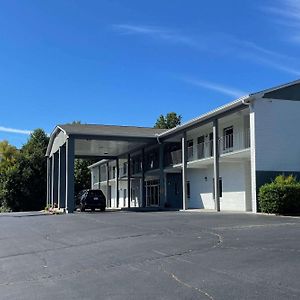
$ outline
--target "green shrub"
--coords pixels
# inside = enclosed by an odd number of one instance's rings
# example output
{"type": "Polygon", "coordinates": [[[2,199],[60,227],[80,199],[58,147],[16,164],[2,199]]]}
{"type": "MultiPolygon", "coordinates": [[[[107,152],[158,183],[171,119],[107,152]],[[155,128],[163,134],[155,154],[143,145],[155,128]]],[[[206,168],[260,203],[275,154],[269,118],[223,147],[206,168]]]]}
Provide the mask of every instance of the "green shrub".
{"type": "Polygon", "coordinates": [[[259,204],[262,212],[268,213],[285,214],[300,214],[300,183],[291,175],[286,177],[281,175],[276,177],[274,181],[266,184],[261,187],[259,191],[259,204]]]}

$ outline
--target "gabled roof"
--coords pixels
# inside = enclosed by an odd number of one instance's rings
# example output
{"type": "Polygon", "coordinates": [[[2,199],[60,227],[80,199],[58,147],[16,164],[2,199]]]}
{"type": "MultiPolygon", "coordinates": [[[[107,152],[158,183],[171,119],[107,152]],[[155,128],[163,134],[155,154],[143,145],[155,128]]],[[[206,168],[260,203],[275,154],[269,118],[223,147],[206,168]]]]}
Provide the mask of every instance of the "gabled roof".
{"type": "Polygon", "coordinates": [[[107,125],[87,124],[66,124],[62,125],[57,125],[51,134],[46,153],[46,156],[50,156],[53,146],[56,150],[55,141],[56,137],[61,137],[60,144],[63,144],[68,137],[72,137],[76,139],[87,140],[100,140],[124,142],[128,143],[132,142],[132,146],[134,142],[140,143],[144,142],[145,143],[152,142],[156,140],[158,135],[167,130],[146,127],[126,126],[107,125]]]}
{"type": "Polygon", "coordinates": [[[270,88],[250,94],[250,96],[259,96],[264,97],[266,94],[281,90],[286,90],[288,88],[293,88],[293,86],[295,86],[299,88],[300,80],[299,78],[298,80],[297,80],[283,84],[270,88]]]}
{"type": "Polygon", "coordinates": [[[113,136],[124,137],[130,137],[151,138],[155,138],[157,135],[167,130],[163,129],[159,129],[147,127],[125,126],[108,125],[88,124],[66,124],[57,126],[64,131],[66,135],[71,136],[69,135],[78,136],[82,135],[101,136],[108,136],[115,137],[113,136]]]}

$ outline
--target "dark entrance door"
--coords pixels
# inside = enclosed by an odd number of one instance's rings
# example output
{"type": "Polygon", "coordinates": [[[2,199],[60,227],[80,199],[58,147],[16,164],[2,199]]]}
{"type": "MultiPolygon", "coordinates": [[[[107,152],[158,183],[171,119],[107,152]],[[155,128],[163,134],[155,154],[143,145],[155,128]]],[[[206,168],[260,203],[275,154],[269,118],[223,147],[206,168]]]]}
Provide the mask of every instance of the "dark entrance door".
{"type": "Polygon", "coordinates": [[[168,207],[182,209],[182,177],[181,173],[169,173],[166,175],[167,185],[167,203],[168,207]]]}
{"type": "Polygon", "coordinates": [[[159,206],[159,197],[160,189],[159,180],[153,180],[149,181],[146,181],[146,192],[147,206],[159,206]]]}

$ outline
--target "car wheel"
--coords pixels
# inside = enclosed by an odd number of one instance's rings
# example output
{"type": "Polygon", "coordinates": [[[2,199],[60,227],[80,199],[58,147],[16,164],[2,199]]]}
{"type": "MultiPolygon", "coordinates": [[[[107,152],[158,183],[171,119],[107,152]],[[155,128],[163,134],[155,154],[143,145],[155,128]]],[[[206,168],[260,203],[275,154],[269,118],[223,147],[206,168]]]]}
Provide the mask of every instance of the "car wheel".
{"type": "Polygon", "coordinates": [[[85,211],[85,208],[82,204],[80,207],[80,211],[83,212],[85,211]]]}
{"type": "Polygon", "coordinates": [[[91,211],[95,211],[95,208],[91,208],[91,211]]]}
{"type": "Polygon", "coordinates": [[[104,212],[105,211],[105,207],[100,208],[101,211],[104,212]]]}

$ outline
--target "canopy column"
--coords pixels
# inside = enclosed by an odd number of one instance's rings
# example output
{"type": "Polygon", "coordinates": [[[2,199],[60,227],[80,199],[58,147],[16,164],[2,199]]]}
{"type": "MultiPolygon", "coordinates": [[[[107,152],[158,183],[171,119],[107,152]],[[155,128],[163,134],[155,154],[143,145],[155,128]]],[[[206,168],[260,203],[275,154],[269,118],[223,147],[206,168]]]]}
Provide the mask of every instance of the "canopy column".
{"type": "Polygon", "coordinates": [[[214,164],[214,189],[215,207],[216,211],[220,211],[220,189],[219,170],[219,146],[218,127],[218,119],[215,119],[213,122],[213,144],[214,164]]]}
{"type": "Polygon", "coordinates": [[[160,207],[164,207],[165,203],[165,182],[164,165],[164,144],[160,144],[159,147],[159,164],[160,190],[160,194],[159,205],[160,207]]]}
{"type": "Polygon", "coordinates": [[[57,152],[52,155],[52,190],[51,205],[52,207],[57,206],[58,202],[58,160],[59,156],[58,152],[57,152]]]}
{"type": "Polygon", "coordinates": [[[59,148],[59,158],[58,181],[58,208],[65,208],[65,199],[66,189],[65,191],[66,183],[66,145],[64,145],[59,148]]]}
{"type": "Polygon", "coordinates": [[[115,176],[115,191],[116,203],[116,207],[119,207],[119,160],[117,157],[116,161],[115,176]]]}
{"type": "Polygon", "coordinates": [[[65,200],[66,206],[66,212],[69,213],[73,213],[75,207],[74,190],[74,162],[75,158],[74,139],[69,137],[66,142],[66,198],[65,196],[66,202],[65,200]]]}
{"type": "Polygon", "coordinates": [[[52,187],[51,178],[51,165],[52,167],[51,157],[47,157],[47,194],[46,205],[48,208],[51,204],[51,185],[52,187]]]}
{"type": "Polygon", "coordinates": [[[130,158],[130,154],[128,154],[127,157],[127,186],[128,202],[128,208],[130,208],[131,200],[131,169],[130,158]]]}
{"type": "Polygon", "coordinates": [[[111,197],[110,193],[109,180],[110,175],[109,168],[109,160],[106,164],[106,193],[107,207],[111,207],[111,197]]]}
{"type": "Polygon", "coordinates": [[[141,177],[142,185],[141,183],[142,187],[142,207],[146,207],[146,195],[145,178],[145,168],[146,170],[145,161],[145,150],[143,147],[142,152],[142,179],[141,177]]]}
{"type": "Polygon", "coordinates": [[[184,132],[182,138],[181,143],[182,141],[182,192],[183,210],[185,210],[188,208],[187,197],[187,156],[187,141],[186,132],[184,132]]]}

